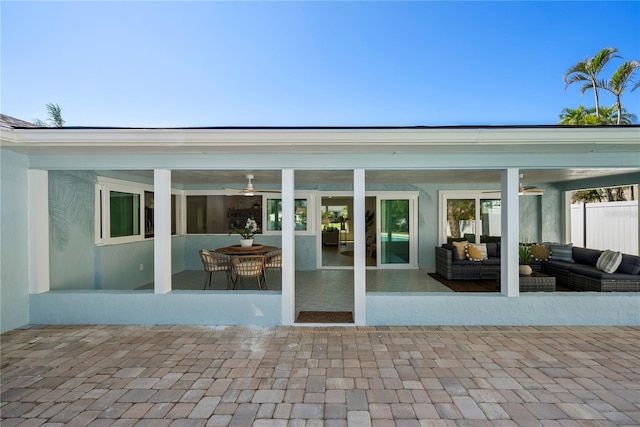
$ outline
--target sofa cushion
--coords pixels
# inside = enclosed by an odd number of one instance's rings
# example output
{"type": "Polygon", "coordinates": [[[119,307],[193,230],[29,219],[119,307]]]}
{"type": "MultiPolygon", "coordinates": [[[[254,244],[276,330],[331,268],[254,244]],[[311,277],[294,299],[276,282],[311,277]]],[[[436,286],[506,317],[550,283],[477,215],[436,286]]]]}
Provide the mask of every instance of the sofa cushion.
{"type": "Polygon", "coordinates": [[[458,252],[455,246],[451,244],[443,244],[442,247],[451,251],[452,255],[452,261],[456,261],[459,260],[458,256],[458,252]]]}
{"type": "Polygon", "coordinates": [[[593,266],[596,266],[598,260],[601,255],[602,251],[594,249],[582,248],[578,247],[574,247],[572,252],[572,256],[575,263],[593,266]]]}
{"type": "Polygon", "coordinates": [[[482,264],[486,266],[500,266],[501,262],[500,258],[489,258],[482,261],[482,264]]]}
{"type": "Polygon", "coordinates": [[[549,249],[544,245],[540,244],[534,244],[531,248],[531,254],[535,260],[541,261],[545,261],[549,259],[550,253],[549,249]]]}
{"type": "Polygon", "coordinates": [[[460,260],[465,259],[465,249],[467,245],[468,247],[468,241],[465,240],[463,241],[452,242],[452,245],[456,248],[459,261],[460,260]]]}
{"type": "Polygon", "coordinates": [[[569,262],[563,261],[559,261],[552,258],[550,258],[545,264],[545,268],[549,267],[550,268],[560,269],[565,270],[569,272],[571,268],[574,264],[569,262]]]}
{"type": "Polygon", "coordinates": [[[498,258],[500,257],[500,253],[499,248],[500,250],[500,244],[498,243],[488,242],[490,243],[486,243],[487,251],[487,256],[490,258],[498,258]]]}
{"type": "Polygon", "coordinates": [[[481,259],[483,260],[488,258],[488,253],[487,244],[485,243],[476,244],[474,243],[470,243],[469,247],[470,246],[477,248],[480,251],[481,255],[481,259]]]}
{"type": "Polygon", "coordinates": [[[573,264],[571,268],[571,273],[602,280],[638,280],[632,275],[620,273],[607,273],[597,269],[596,267],[582,264],[573,264]]]}
{"type": "Polygon", "coordinates": [[[629,274],[633,274],[637,275],[640,274],[640,256],[624,254],[622,256],[622,262],[618,268],[617,272],[629,274]]]}
{"type": "Polygon", "coordinates": [[[466,256],[469,260],[474,261],[482,261],[483,257],[482,251],[477,246],[473,245],[470,245],[465,248],[466,256]]]}
{"type": "Polygon", "coordinates": [[[604,250],[601,254],[596,263],[596,267],[597,269],[607,273],[614,273],[618,268],[622,261],[622,254],[623,253],[609,250],[604,250]]]}
{"type": "Polygon", "coordinates": [[[553,244],[550,246],[551,254],[550,258],[557,261],[574,262],[574,260],[572,257],[573,244],[568,244],[564,245],[558,244],[553,244]]]}

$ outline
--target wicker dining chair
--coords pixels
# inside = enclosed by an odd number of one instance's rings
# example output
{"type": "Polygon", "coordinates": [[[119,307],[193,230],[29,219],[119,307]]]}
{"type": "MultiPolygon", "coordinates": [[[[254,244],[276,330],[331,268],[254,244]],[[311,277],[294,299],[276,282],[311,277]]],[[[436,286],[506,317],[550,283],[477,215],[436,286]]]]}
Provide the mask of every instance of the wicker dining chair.
{"type": "Polygon", "coordinates": [[[204,271],[208,273],[207,277],[205,279],[204,289],[211,287],[212,273],[217,272],[224,272],[227,280],[227,289],[231,289],[232,282],[231,271],[231,261],[228,255],[207,251],[209,250],[201,249],[199,253],[202,263],[204,271]]]}
{"type": "Polygon", "coordinates": [[[246,278],[256,278],[259,290],[266,289],[266,285],[264,277],[264,273],[265,255],[244,255],[242,256],[233,256],[231,259],[234,277],[233,281],[234,285],[234,289],[237,289],[239,282],[246,278]]]}
{"type": "Polygon", "coordinates": [[[276,250],[272,251],[265,254],[264,276],[265,288],[267,284],[267,271],[270,269],[282,269],[282,252],[281,248],[276,250]]]}

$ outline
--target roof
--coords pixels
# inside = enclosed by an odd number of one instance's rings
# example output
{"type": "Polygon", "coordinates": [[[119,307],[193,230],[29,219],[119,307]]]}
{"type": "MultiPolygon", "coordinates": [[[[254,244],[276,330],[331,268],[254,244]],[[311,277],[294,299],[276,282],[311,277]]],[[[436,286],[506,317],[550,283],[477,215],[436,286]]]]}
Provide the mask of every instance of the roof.
{"type": "Polygon", "coordinates": [[[33,123],[19,119],[0,113],[0,127],[11,128],[34,128],[39,127],[33,123]]]}

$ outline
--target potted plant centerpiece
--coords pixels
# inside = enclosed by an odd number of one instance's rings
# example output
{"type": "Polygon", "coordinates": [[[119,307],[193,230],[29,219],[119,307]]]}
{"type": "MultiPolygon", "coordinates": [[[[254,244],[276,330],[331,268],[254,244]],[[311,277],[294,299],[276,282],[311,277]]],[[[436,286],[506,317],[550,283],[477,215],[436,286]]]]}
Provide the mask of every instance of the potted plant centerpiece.
{"type": "Polygon", "coordinates": [[[519,275],[532,275],[532,269],[529,264],[533,261],[533,256],[531,253],[531,245],[527,243],[519,243],[519,275]]]}
{"type": "Polygon", "coordinates": [[[253,237],[259,230],[257,223],[254,218],[250,217],[251,218],[247,218],[244,228],[235,228],[228,234],[236,233],[240,234],[242,238],[240,241],[240,247],[251,247],[253,244],[253,237]]]}

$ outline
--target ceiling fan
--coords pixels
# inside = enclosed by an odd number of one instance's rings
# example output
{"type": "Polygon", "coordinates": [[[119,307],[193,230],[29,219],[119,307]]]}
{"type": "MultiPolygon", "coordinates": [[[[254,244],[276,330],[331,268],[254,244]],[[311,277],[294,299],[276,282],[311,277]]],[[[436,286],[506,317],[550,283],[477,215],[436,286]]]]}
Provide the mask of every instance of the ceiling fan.
{"type": "MultiPolygon", "coordinates": [[[[521,195],[542,195],[544,194],[544,190],[537,188],[539,187],[533,186],[523,186],[521,182],[519,184],[519,189],[518,194],[521,195]]],[[[495,191],[485,191],[482,193],[499,193],[501,192],[497,190],[495,191]]],[[[524,174],[520,174],[520,179],[522,179],[524,174]]]]}
{"type": "Polygon", "coordinates": [[[252,181],[254,179],[254,175],[248,174],[246,177],[248,181],[246,187],[242,189],[234,188],[223,188],[227,190],[237,191],[246,196],[252,196],[256,193],[281,193],[281,190],[259,190],[254,188],[252,181]]]}

